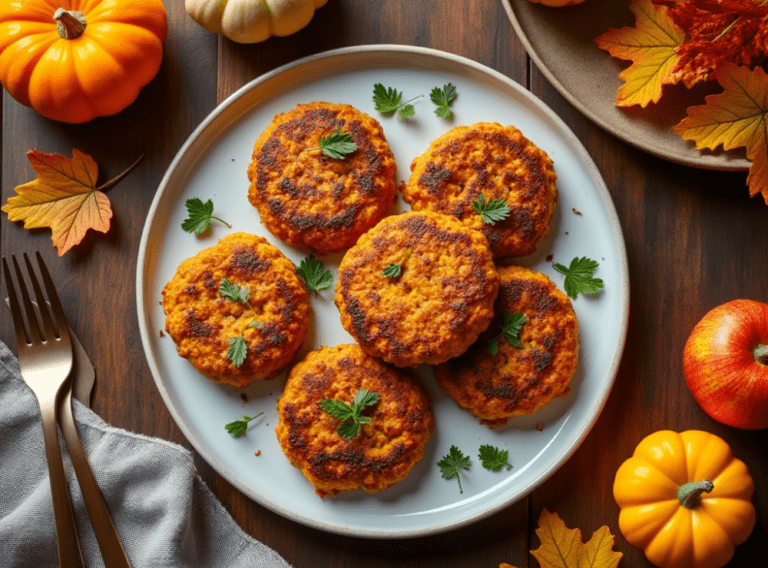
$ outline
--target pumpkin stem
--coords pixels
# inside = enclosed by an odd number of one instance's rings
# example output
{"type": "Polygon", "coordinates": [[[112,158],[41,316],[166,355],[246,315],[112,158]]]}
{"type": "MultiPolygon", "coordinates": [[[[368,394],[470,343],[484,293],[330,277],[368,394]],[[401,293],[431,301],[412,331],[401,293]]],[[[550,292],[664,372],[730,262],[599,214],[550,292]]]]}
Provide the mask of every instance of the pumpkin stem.
{"type": "Polygon", "coordinates": [[[764,365],[768,366],[768,344],[760,344],[755,347],[754,352],[754,357],[757,362],[764,365]]]}
{"type": "Polygon", "coordinates": [[[709,479],[705,479],[698,482],[690,482],[680,487],[677,493],[677,497],[683,506],[689,509],[695,508],[700,503],[700,496],[702,492],[711,492],[715,486],[709,479]]]}
{"type": "Polygon", "coordinates": [[[86,26],[86,21],[83,12],[70,10],[66,10],[63,8],[58,8],[54,14],[53,18],[57,21],[57,31],[61,38],[66,39],[74,39],[81,35],[86,26]]]}

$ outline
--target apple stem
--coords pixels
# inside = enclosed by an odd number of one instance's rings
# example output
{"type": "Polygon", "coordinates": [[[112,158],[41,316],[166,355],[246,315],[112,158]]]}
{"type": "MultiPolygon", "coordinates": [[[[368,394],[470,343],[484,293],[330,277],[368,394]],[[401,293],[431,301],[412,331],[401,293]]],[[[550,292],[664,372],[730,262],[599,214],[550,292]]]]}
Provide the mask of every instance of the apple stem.
{"type": "Polygon", "coordinates": [[[700,496],[702,492],[711,492],[715,486],[710,479],[705,479],[698,482],[690,482],[680,487],[677,493],[677,497],[680,501],[681,505],[689,509],[695,508],[700,503],[700,496]]]}
{"type": "Polygon", "coordinates": [[[757,362],[764,365],[768,366],[768,344],[760,344],[755,347],[754,352],[754,357],[757,362]]]}

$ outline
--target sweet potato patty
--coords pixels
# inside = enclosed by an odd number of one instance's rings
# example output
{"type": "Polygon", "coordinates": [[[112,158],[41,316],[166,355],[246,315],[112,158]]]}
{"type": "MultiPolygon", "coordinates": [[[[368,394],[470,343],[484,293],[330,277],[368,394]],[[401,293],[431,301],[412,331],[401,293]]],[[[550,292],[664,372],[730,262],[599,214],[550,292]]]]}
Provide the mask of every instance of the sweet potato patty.
{"type": "Polygon", "coordinates": [[[163,305],[166,316],[166,330],[174,340],[179,354],[187,359],[204,375],[216,382],[226,383],[242,388],[256,380],[274,378],[289,362],[303,341],[309,324],[310,309],[307,289],[292,263],[277,249],[261,237],[244,233],[236,233],[223,238],[215,245],[182,262],[174,276],[163,289],[163,305]],[[221,291],[223,279],[242,289],[247,286],[247,303],[226,298],[221,291]],[[236,366],[227,354],[233,341],[242,336],[247,350],[242,364],[236,366]]]}
{"type": "Polygon", "coordinates": [[[421,459],[435,423],[427,396],[409,370],[397,369],[367,355],[356,345],[339,345],[331,348],[324,347],[311,352],[291,370],[285,389],[277,404],[279,417],[276,433],[284,452],[294,466],[300,469],[313,485],[319,496],[332,495],[344,490],[361,488],[371,493],[387,488],[405,477],[417,461],[421,459]],[[355,395],[362,388],[379,395],[379,401],[363,410],[363,416],[371,418],[370,423],[362,424],[358,434],[347,438],[338,433],[340,420],[322,409],[319,401],[331,398],[351,405],[355,395]]]}
{"type": "Polygon", "coordinates": [[[557,201],[556,175],[551,160],[546,153],[531,142],[516,128],[496,123],[477,123],[470,126],[458,126],[433,141],[425,153],[414,159],[411,165],[412,175],[403,190],[403,198],[416,210],[429,210],[455,216],[471,228],[482,231],[490,243],[494,258],[532,254],[536,249],[536,244],[548,234],[552,215],[557,201]],[[498,198],[505,200],[510,209],[510,214],[506,219],[493,224],[485,223],[472,205],[482,195],[487,204],[498,198]]]}
{"type": "Polygon", "coordinates": [[[480,232],[468,228],[453,217],[431,212],[409,212],[386,218],[359,239],[358,243],[347,252],[340,263],[334,300],[340,311],[342,325],[357,341],[366,352],[401,367],[422,364],[436,364],[463,353],[489,324],[493,316],[493,304],[498,292],[498,277],[486,239],[480,232]],[[391,264],[401,264],[400,275],[386,276],[384,270],[391,264]]]}
{"type": "Polygon", "coordinates": [[[579,344],[578,323],[569,299],[546,275],[518,266],[499,267],[501,283],[496,308],[496,317],[489,328],[463,356],[435,367],[435,375],[442,388],[463,407],[491,427],[504,426],[511,417],[533,413],[556,397],[568,394],[570,381],[577,364],[579,344]],[[518,348],[502,337],[498,340],[499,352],[493,356],[489,351],[489,343],[500,333],[504,316],[521,313],[527,318],[519,335],[522,347],[518,348]]]}
{"type": "Polygon", "coordinates": [[[348,105],[316,102],[300,105],[295,109],[278,115],[256,141],[248,174],[250,184],[248,196],[250,201],[260,212],[262,223],[283,242],[300,247],[307,247],[320,253],[336,252],[348,248],[356,242],[359,236],[385,216],[393,205],[397,192],[395,184],[395,162],[380,125],[376,120],[348,105]],[[317,149],[320,138],[334,134],[338,129],[350,135],[358,149],[341,159],[329,157],[317,149]]]}

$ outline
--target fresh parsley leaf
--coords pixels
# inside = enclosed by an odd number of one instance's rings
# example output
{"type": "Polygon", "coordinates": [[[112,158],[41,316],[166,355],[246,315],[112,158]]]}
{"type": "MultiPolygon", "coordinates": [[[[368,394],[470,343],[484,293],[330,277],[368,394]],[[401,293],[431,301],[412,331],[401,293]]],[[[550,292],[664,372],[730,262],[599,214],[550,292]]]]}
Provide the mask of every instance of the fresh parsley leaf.
{"type": "Polygon", "coordinates": [[[211,199],[204,203],[198,198],[187,199],[185,203],[188,213],[188,218],[183,221],[181,226],[184,231],[199,235],[206,231],[210,225],[211,219],[216,219],[231,229],[231,225],[219,218],[212,215],[214,207],[211,199]]]}
{"type": "Polygon", "coordinates": [[[501,333],[495,336],[489,343],[488,349],[491,355],[495,356],[498,352],[499,346],[499,341],[501,337],[505,337],[509,343],[518,348],[523,347],[519,337],[522,327],[528,320],[526,316],[520,312],[510,315],[506,315],[502,323],[501,329],[501,333]]]}
{"type": "Polygon", "coordinates": [[[415,115],[415,108],[410,103],[414,100],[421,97],[422,95],[415,97],[404,103],[402,101],[402,93],[391,87],[386,88],[380,83],[375,83],[373,91],[373,100],[375,105],[375,109],[385,116],[389,116],[397,112],[399,121],[403,121],[415,115]]]}
{"type": "Polygon", "coordinates": [[[229,347],[227,352],[227,356],[234,366],[238,367],[241,366],[244,361],[247,354],[247,347],[245,340],[242,336],[236,336],[229,339],[229,347]]]}
{"type": "Polygon", "coordinates": [[[329,288],[332,284],[333,278],[330,270],[322,268],[322,263],[311,255],[301,261],[300,265],[297,269],[297,273],[303,278],[306,284],[307,288],[316,292],[329,288]]]}
{"type": "Polygon", "coordinates": [[[564,286],[565,291],[572,299],[576,299],[579,292],[585,295],[595,294],[605,286],[601,279],[593,277],[593,273],[599,265],[597,262],[586,257],[575,257],[567,268],[559,263],[553,265],[558,272],[565,275],[564,286]]]}
{"type": "Polygon", "coordinates": [[[399,262],[400,263],[394,263],[387,265],[383,271],[383,275],[388,278],[395,278],[399,277],[402,271],[402,266],[412,253],[412,249],[408,248],[399,262]]]}
{"type": "Polygon", "coordinates": [[[320,138],[318,144],[321,151],[328,156],[335,159],[344,159],[349,154],[355,151],[358,147],[349,133],[343,132],[338,128],[335,132],[327,136],[320,138]]]}
{"type": "Polygon", "coordinates": [[[225,299],[238,302],[247,303],[250,297],[250,289],[246,286],[239,286],[230,282],[228,279],[224,278],[220,282],[219,292],[225,299]]]}
{"type": "Polygon", "coordinates": [[[241,436],[246,433],[248,427],[248,423],[263,414],[263,412],[251,417],[246,416],[248,415],[243,415],[241,420],[234,421],[225,425],[226,431],[232,435],[232,436],[237,437],[241,436]]]}
{"type": "Polygon", "coordinates": [[[509,470],[513,467],[508,462],[508,450],[502,450],[490,445],[480,445],[478,457],[481,461],[483,467],[492,471],[498,471],[505,467],[509,470]]]}
{"type": "MultiPolygon", "coordinates": [[[[262,324],[254,319],[250,323],[246,325],[247,320],[244,321],[240,329],[240,335],[229,339],[229,347],[226,355],[235,367],[240,367],[244,361],[248,350],[244,337],[242,335],[246,326],[261,328],[262,324]]],[[[251,316],[255,319],[256,313],[253,307],[249,302],[250,296],[250,290],[246,285],[240,286],[231,282],[224,277],[220,282],[219,287],[219,292],[225,299],[245,304],[249,309],[251,316]]]]}
{"type": "Polygon", "coordinates": [[[492,225],[499,221],[502,221],[509,216],[511,211],[506,201],[501,198],[494,199],[489,202],[486,202],[484,195],[480,194],[478,198],[472,202],[473,207],[476,213],[480,214],[484,223],[492,225]]]}
{"type": "Polygon", "coordinates": [[[446,119],[451,117],[452,112],[449,106],[456,97],[457,95],[455,86],[450,83],[448,83],[441,89],[437,87],[433,88],[430,95],[431,100],[437,107],[434,111],[438,117],[446,119]]]}
{"type": "Polygon", "coordinates": [[[470,459],[468,456],[464,456],[460,450],[455,446],[450,447],[449,454],[443,457],[437,464],[441,468],[442,478],[449,479],[456,477],[458,481],[460,489],[460,493],[463,493],[460,477],[461,470],[470,468],[470,459]]]}
{"type": "Polygon", "coordinates": [[[353,403],[350,405],[342,401],[328,398],[321,400],[319,404],[323,410],[342,421],[339,425],[337,431],[343,437],[348,438],[356,436],[359,433],[361,424],[366,424],[371,422],[371,418],[362,415],[363,408],[376,404],[380,398],[380,394],[364,389],[359,389],[354,396],[353,403]]]}

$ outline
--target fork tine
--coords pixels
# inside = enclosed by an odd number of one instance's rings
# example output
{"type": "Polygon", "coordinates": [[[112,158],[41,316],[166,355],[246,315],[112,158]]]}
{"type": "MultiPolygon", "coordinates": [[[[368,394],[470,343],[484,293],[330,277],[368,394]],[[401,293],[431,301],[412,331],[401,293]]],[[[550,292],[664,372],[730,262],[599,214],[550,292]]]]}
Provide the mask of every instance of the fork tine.
{"type": "Polygon", "coordinates": [[[49,309],[47,307],[46,300],[27,254],[23,252],[23,257],[27,268],[28,276],[35,294],[38,310],[35,310],[29,297],[24,297],[24,303],[27,310],[28,319],[31,329],[33,326],[32,321],[34,320],[38,326],[38,331],[42,340],[47,341],[55,337],[55,329],[52,322],[49,309]],[[35,316],[35,311],[40,317],[35,316]]]}
{"type": "Polygon", "coordinates": [[[57,338],[70,342],[70,334],[63,308],[51,277],[40,253],[36,251],[36,256],[40,271],[48,296],[48,298],[58,332],[57,338]]]}
{"type": "Polygon", "coordinates": [[[55,338],[68,343],[69,337],[69,332],[66,324],[66,320],[56,290],[46,266],[39,252],[36,252],[37,261],[43,281],[48,297],[47,303],[40,285],[36,277],[30,261],[25,252],[24,257],[30,277],[37,299],[38,306],[45,330],[46,340],[50,340],[55,338]]]}
{"type": "MultiPolygon", "coordinates": [[[[15,255],[10,255],[13,262],[23,306],[26,312],[26,320],[28,333],[29,343],[39,343],[43,341],[43,336],[38,319],[31,301],[25,281],[15,255]]],[[[34,277],[31,279],[34,281],[34,277]]]]}
{"type": "MultiPolygon", "coordinates": [[[[17,344],[17,349],[21,349],[30,343],[32,343],[25,326],[23,317],[8,263],[3,255],[2,260],[4,277],[9,298],[9,303],[12,315],[17,344]]],[[[11,258],[15,263],[15,257],[11,258]]]]}

